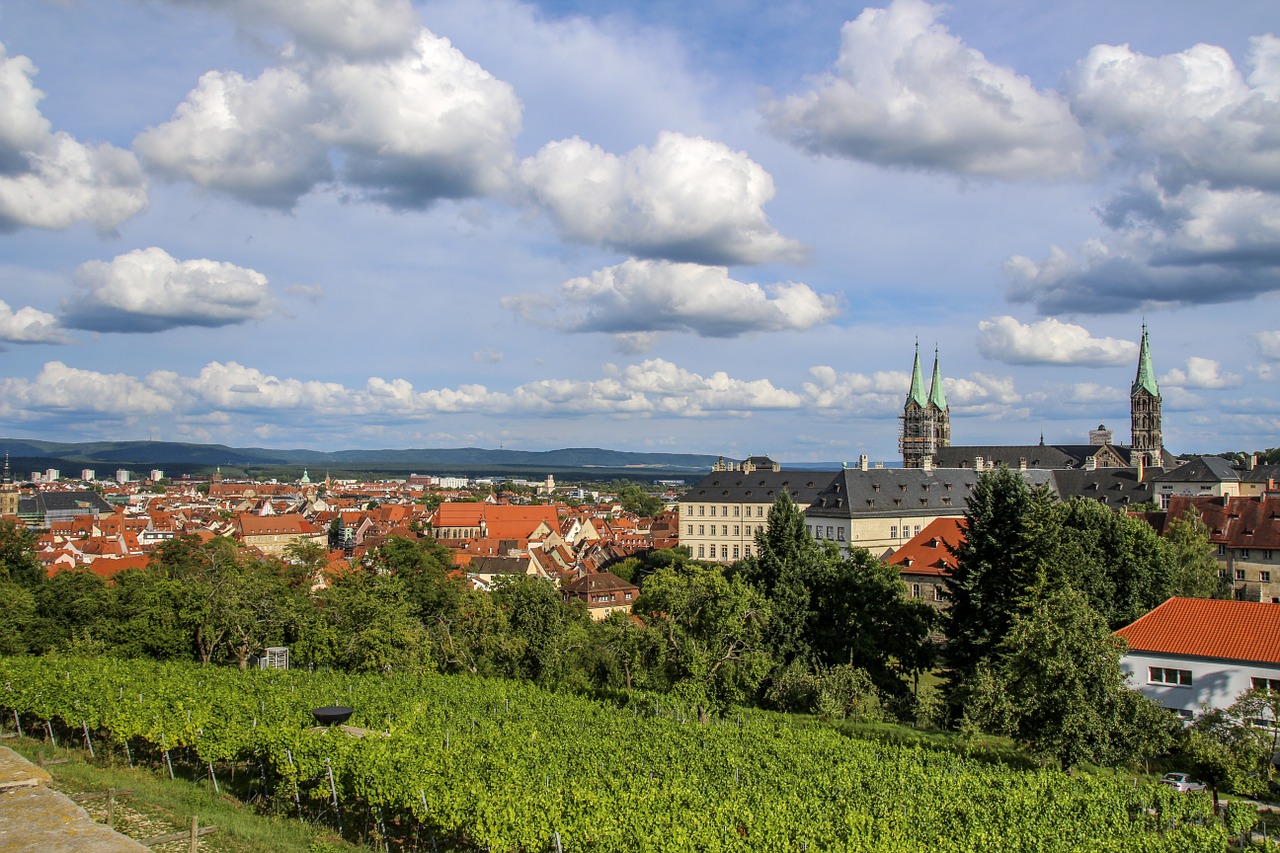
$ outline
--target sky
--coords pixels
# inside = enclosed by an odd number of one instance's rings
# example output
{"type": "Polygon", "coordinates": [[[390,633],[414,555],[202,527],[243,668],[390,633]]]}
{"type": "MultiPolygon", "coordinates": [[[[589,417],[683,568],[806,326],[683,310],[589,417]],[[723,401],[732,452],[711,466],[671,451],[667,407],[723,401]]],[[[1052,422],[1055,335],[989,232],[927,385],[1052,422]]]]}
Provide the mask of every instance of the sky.
{"type": "Polygon", "coordinates": [[[839,3],[798,0],[673,2],[441,0],[0,0],[0,436],[68,441],[148,439],[313,450],[470,446],[530,450],[580,447],[772,457],[785,462],[898,461],[897,429],[917,345],[927,381],[937,352],[956,445],[1083,443],[1100,422],[1129,443],[1128,400],[1144,322],[1163,399],[1164,444],[1175,453],[1265,449],[1280,444],[1280,34],[1275,1],[1104,0],[839,3]]]}

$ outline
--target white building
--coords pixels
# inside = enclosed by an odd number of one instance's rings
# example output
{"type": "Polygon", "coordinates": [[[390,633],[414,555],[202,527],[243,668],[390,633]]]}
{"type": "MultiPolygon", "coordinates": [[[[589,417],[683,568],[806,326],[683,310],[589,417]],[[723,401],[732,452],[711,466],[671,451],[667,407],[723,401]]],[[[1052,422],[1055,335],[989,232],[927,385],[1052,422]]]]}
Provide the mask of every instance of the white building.
{"type": "Polygon", "coordinates": [[[157,482],[164,479],[165,477],[164,471],[160,469],[152,469],[149,473],[149,480],[153,482],[157,482]]]}
{"type": "Polygon", "coordinates": [[[121,484],[130,482],[131,476],[130,472],[125,469],[118,469],[115,474],[115,478],[116,482],[121,484]]]}
{"type": "Polygon", "coordinates": [[[55,482],[61,479],[61,473],[59,469],[49,468],[44,473],[44,480],[47,482],[55,482]]]}
{"type": "Polygon", "coordinates": [[[1219,709],[1231,706],[1242,693],[1256,687],[1280,690],[1280,605],[1249,601],[1199,599],[1174,597],[1115,634],[1130,646],[1120,663],[1133,688],[1188,720],[1205,708],[1219,709]]]}
{"type": "Polygon", "coordinates": [[[82,481],[91,482],[96,480],[96,473],[95,469],[90,469],[86,468],[81,470],[80,478],[82,481]]]}

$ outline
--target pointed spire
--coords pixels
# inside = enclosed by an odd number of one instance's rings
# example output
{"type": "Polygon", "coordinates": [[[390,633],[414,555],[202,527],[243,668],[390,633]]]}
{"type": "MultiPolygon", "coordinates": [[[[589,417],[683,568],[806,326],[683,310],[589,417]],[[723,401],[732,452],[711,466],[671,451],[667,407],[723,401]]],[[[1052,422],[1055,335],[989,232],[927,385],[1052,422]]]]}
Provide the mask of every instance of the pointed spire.
{"type": "Polygon", "coordinates": [[[947,403],[944,391],[937,348],[935,345],[935,357],[929,395],[929,402],[942,412],[947,409],[947,403]]]}
{"type": "Polygon", "coordinates": [[[1141,389],[1156,397],[1160,396],[1154,370],[1152,364],[1147,329],[1144,321],[1142,328],[1142,335],[1137,373],[1131,389],[1131,395],[1137,393],[1141,389]]]}
{"type": "Polygon", "coordinates": [[[908,404],[914,401],[919,407],[924,408],[928,402],[923,389],[923,380],[919,356],[918,340],[916,346],[912,377],[907,400],[908,404]]]}
{"type": "Polygon", "coordinates": [[[10,467],[10,458],[9,453],[6,449],[4,463],[2,483],[7,484],[12,483],[12,479],[10,467]]]}

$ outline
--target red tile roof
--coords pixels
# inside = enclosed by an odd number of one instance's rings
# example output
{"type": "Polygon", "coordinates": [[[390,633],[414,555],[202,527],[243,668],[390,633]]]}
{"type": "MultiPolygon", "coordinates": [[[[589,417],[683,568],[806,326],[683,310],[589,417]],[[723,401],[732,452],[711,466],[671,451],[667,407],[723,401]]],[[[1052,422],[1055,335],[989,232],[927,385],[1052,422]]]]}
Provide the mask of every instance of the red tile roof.
{"type": "Polygon", "coordinates": [[[943,575],[952,573],[956,566],[956,559],[950,550],[964,541],[965,520],[961,518],[937,518],[888,558],[885,562],[900,567],[903,572],[920,575],[926,574],[943,575]]]}
{"type": "Polygon", "coordinates": [[[1127,640],[1131,650],[1184,656],[1217,658],[1275,664],[1280,664],[1280,605],[1268,603],[1173,597],[1115,634],[1127,640]]]}

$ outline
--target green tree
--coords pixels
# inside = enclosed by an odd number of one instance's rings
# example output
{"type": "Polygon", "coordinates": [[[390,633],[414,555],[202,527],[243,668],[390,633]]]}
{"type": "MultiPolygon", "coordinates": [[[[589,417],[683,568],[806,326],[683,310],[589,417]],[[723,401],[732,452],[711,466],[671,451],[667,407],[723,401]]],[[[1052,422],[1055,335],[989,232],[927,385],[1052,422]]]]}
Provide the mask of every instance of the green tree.
{"type": "Polygon", "coordinates": [[[952,672],[952,690],[959,689],[965,679],[975,674],[979,663],[991,656],[1007,635],[1029,589],[1042,585],[1044,568],[1041,552],[1052,539],[1052,530],[1046,530],[1052,517],[1047,494],[1031,490],[1019,474],[1003,466],[981,474],[968,498],[964,540],[955,547],[956,569],[944,579],[944,596],[951,602],[944,623],[952,672]]]}
{"type": "Polygon", "coordinates": [[[36,599],[31,589],[6,579],[0,578],[0,601],[4,602],[0,610],[0,655],[13,655],[24,654],[32,650],[30,632],[37,619],[36,599]]]}
{"type": "Polygon", "coordinates": [[[1242,694],[1229,708],[1207,710],[1199,716],[1188,730],[1181,751],[1195,776],[1210,786],[1216,805],[1220,791],[1254,796],[1264,793],[1275,771],[1271,760],[1280,744],[1277,740],[1276,722],[1280,717],[1280,692],[1255,689],[1242,694]],[[1269,721],[1270,725],[1256,726],[1255,720],[1269,721]]]}
{"type": "Polygon", "coordinates": [[[813,651],[810,645],[811,623],[813,614],[811,582],[825,565],[824,552],[808,533],[803,512],[785,489],[770,508],[765,527],[758,527],[755,536],[756,554],[738,563],[734,570],[748,580],[768,601],[772,617],[767,627],[766,642],[771,654],[782,667],[798,659],[807,665],[813,665],[813,651]]]}
{"type": "Polygon", "coordinates": [[[100,577],[87,569],[59,571],[43,583],[36,593],[37,619],[32,628],[32,651],[43,652],[68,649],[74,644],[109,642],[114,630],[115,606],[115,587],[109,585],[100,577]]]}
{"type": "Polygon", "coordinates": [[[436,617],[450,615],[456,607],[458,598],[465,585],[465,581],[450,576],[453,569],[451,552],[433,539],[411,539],[393,536],[387,538],[373,554],[373,563],[376,568],[399,577],[403,583],[406,595],[414,607],[415,615],[426,624],[436,617]]]}
{"type": "Polygon", "coordinates": [[[1114,764],[1140,757],[1138,749],[1160,752],[1172,744],[1176,722],[1172,716],[1127,687],[1119,662],[1123,651],[1106,624],[1080,591],[1064,586],[1036,598],[1034,604],[1015,618],[996,655],[991,657],[981,676],[972,680],[965,704],[967,725],[1010,735],[1025,743],[1033,754],[1057,760],[1064,769],[1083,763],[1114,764]]]}
{"type": "Polygon", "coordinates": [[[8,581],[33,591],[40,586],[45,577],[45,572],[35,556],[35,537],[32,532],[9,521],[0,521],[0,581],[8,581]]]}
{"type": "Polygon", "coordinates": [[[574,624],[590,619],[586,614],[565,604],[559,591],[553,583],[537,578],[522,576],[499,578],[492,592],[495,603],[506,612],[506,620],[516,651],[512,675],[544,683],[552,681],[561,670],[561,656],[565,650],[567,636],[574,624]]]}
{"type": "Polygon", "coordinates": [[[648,493],[639,485],[631,484],[623,487],[618,491],[617,498],[625,511],[639,515],[651,517],[660,513],[663,508],[662,500],[648,493]]]}
{"type": "Polygon", "coordinates": [[[433,666],[430,636],[423,625],[414,615],[414,606],[406,594],[403,582],[393,575],[352,572],[338,579],[319,594],[318,618],[299,646],[302,656],[316,663],[335,665],[346,670],[388,673],[420,671],[433,666]]]}
{"type": "Polygon", "coordinates": [[[1188,509],[1182,517],[1173,519],[1167,527],[1164,538],[1173,564],[1172,595],[1203,598],[1224,597],[1231,588],[1222,579],[1222,568],[1215,557],[1215,549],[1209,538],[1209,530],[1195,510],[1188,509]]]}
{"type": "Polygon", "coordinates": [[[770,615],[765,597],[739,575],[729,579],[719,567],[686,562],[683,566],[660,569],[648,578],[633,608],[655,635],[662,650],[661,664],[668,680],[680,695],[696,706],[700,722],[712,711],[722,711],[729,703],[742,701],[758,688],[774,663],[764,644],[770,615]]]}

